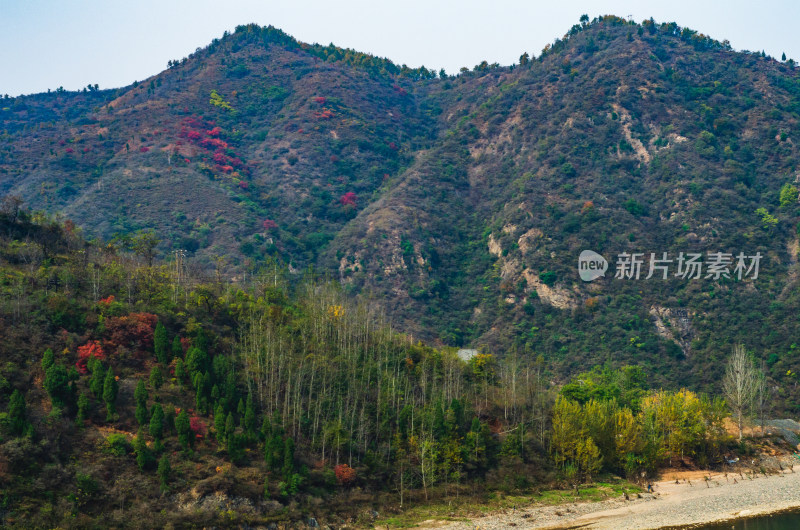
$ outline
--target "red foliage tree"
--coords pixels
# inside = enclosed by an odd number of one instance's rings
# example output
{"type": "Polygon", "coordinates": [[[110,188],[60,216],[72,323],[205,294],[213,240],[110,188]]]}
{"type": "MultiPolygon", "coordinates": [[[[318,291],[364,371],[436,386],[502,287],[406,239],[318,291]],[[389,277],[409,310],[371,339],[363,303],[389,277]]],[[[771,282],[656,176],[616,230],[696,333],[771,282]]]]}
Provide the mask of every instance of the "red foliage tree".
{"type": "Polygon", "coordinates": [[[404,97],[407,93],[407,91],[403,88],[398,85],[399,84],[394,84],[392,88],[399,94],[404,97]]]}
{"type": "Polygon", "coordinates": [[[347,464],[339,464],[334,467],[334,472],[337,480],[339,484],[346,486],[352,484],[356,480],[357,476],[356,471],[347,464]]]}
{"type": "Polygon", "coordinates": [[[196,439],[201,439],[206,436],[207,430],[207,426],[200,417],[196,416],[192,416],[190,419],[190,428],[195,435],[196,439]]]}
{"type": "Polygon", "coordinates": [[[153,337],[155,326],[158,320],[156,315],[148,313],[133,313],[124,316],[107,318],[105,326],[107,338],[105,342],[106,346],[114,350],[120,347],[127,347],[137,352],[138,356],[142,356],[153,347],[153,337]]]}
{"type": "Polygon", "coordinates": [[[326,101],[326,98],[322,96],[318,96],[314,98],[314,100],[315,102],[321,105],[324,105],[326,101]]]}
{"type": "Polygon", "coordinates": [[[331,119],[334,115],[333,111],[329,109],[324,109],[320,112],[315,112],[313,116],[317,119],[325,119],[323,120],[331,119]]]}
{"type": "Polygon", "coordinates": [[[67,154],[71,154],[75,152],[74,151],[72,148],[67,148],[66,151],[67,154]]]}
{"type": "Polygon", "coordinates": [[[106,298],[102,299],[98,301],[98,304],[107,306],[114,302],[115,301],[115,297],[114,295],[110,295],[106,298]]]}
{"type": "Polygon", "coordinates": [[[87,365],[89,358],[93,357],[99,359],[105,359],[105,353],[99,341],[93,340],[77,348],[78,355],[78,359],[75,365],[78,371],[82,374],[88,373],[87,365]]]}
{"type": "Polygon", "coordinates": [[[340,197],[339,202],[344,206],[351,206],[355,207],[357,204],[357,195],[353,192],[348,192],[340,197]]]}
{"type": "Polygon", "coordinates": [[[278,226],[276,222],[270,219],[265,219],[262,224],[262,226],[265,230],[269,230],[274,229],[278,226]]]}
{"type": "Polygon", "coordinates": [[[141,153],[145,153],[149,151],[149,148],[145,146],[141,146],[139,150],[141,153]]]}

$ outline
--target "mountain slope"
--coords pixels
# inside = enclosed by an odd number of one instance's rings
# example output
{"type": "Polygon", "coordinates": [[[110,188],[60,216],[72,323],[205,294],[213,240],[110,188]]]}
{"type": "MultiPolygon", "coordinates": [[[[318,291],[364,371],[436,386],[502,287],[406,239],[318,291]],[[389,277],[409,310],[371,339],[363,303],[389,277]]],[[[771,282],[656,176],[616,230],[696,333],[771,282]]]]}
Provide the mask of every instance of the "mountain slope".
{"type": "MultiPolygon", "coordinates": [[[[452,345],[483,345],[503,352],[511,348],[548,358],[565,374],[599,361],[635,363],[649,368],[654,380],[714,389],[732,342],[744,342],[768,366],[775,385],[791,393],[798,369],[798,271],[797,136],[800,113],[800,80],[794,67],[750,52],[741,52],[674,24],[634,24],[610,15],[576,27],[534,59],[509,68],[483,64],[456,77],[436,78],[427,69],[412,70],[350,50],[302,44],[272,28],[245,26],[149,80],[121,90],[19,97],[4,109],[0,191],[20,194],[35,207],[60,211],[100,237],[152,227],[162,239],[161,251],[186,248],[206,267],[225,255],[231,274],[256,267],[266,255],[336,273],[353,291],[370,292],[405,330],[452,345]],[[615,257],[622,252],[676,256],[681,252],[763,254],[759,279],[741,282],[722,279],[614,280],[615,257]],[[607,277],[585,285],[578,277],[575,262],[583,249],[598,251],[612,263],[607,277]]],[[[790,393],[777,398],[782,407],[790,393]]]]}
{"type": "Polygon", "coordinates": [[[796,368],[797,304],[797,191],[790,192],[791,201],[780,207],[779,191],[798,180],[798,154],[792,136],[797,130],[800,89],[796,72],[764,57],[730,51],[725,45],[701,39],[670,25],[633,26],[613,18],[579,30],[535,63],[513,69],[473,73],[453,81],[449,99],[459,101],[462,91],[483,96],[449,114],[440,142],[424,154],[383,201],[370,206],[333,242],[345,280],[386,295],[394,311],[441,333],[447,343],[471,342],[496,347],[512,345],[547,356],[568,373],[599,359],[642,364],[673,381],[712,387],[732,342],[742,341],[771,363],[777,381],[796,368]],[[673,260],[682,252],[721,252],[765,255],[758,281],[742,282],[685,279],[613,280],[613,262],[619,253],[668,253],[673,260]],[[590,285],[579,281],[576,260],[582,249],[593,249],[612,261],[612,274],[590,285]],[[778,225],[764,229],[759,207],[778,216],[778,225]],[[349,273],[348,264],[365,256],[372,258],[362,272],[349,273]],[[388,211],[392,213],[390,230],[378,229],[388,211]],[[431,258],[428,246],[447,259],[431,258]]]}

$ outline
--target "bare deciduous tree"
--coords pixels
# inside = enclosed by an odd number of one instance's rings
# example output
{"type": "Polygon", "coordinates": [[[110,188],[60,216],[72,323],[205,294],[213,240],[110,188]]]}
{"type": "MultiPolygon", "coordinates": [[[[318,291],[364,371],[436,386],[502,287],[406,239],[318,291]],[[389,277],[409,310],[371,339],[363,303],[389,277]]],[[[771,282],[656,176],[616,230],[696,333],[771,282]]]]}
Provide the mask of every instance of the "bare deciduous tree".
{"type": "Polygon", "coordinates": [[[736,419],[739,433],[739,441],[742,439],[744,417],[751,406],[758,390],[758,371],[742,344],[734,346],[733,353],[728,361],[723,382],[723,391],[732,413],[736,419]]]}
{"type": "Polygon", "coordinates": [[[762,436],[765,432],[765,410],[769,403],[771,390],[768,384],[764,368],[762,363],[762,368],[757,371],[756,377],[755,394],[754,398],[755,402],[754,413],[758,415],[762,436]]]}

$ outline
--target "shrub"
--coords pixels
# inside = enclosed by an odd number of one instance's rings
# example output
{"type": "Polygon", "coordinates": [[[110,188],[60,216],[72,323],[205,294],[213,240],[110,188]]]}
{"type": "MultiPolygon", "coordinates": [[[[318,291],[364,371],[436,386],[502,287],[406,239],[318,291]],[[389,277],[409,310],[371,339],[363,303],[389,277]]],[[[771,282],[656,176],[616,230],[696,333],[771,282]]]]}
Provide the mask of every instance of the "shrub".
{"type": "Polygon", "coordinates": [[[129,453],[132,447],[126,435],[118,433],[112,433],[105,439],[105,450],[109,453],[118,456],[123,456],[129,453]]]}
{"type": "Polygon", "coordinates": [[[93,340],[77,348],[78,355],[78,359],[75,365],[79,372],[82,374],[88,373],[87,364],[89,359],[93,358],[101,360],[105,359],[105,353],[99,341],[93,340]]]}
{"type": "Polygon", "coordinates": [[[356,471],[347,464],[340,464],[334,467],[334,472],[338,483],[345,486],[352,484],[356,479],[356,471]]]}

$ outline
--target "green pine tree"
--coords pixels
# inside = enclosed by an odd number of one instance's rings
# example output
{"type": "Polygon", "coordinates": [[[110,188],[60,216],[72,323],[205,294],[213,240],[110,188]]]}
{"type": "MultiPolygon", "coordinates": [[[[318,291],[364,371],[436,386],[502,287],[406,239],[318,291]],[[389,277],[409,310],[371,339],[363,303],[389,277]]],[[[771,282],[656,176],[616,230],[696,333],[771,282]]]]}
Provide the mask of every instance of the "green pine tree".
{"type": "Polygon", "coordinates": [[[221,444],[225,439],[225,421],[226,419],[222,405],[218,404],[215,411],[214,418],[214,425],[216,434],[215,434],[217,442],[221,444]]]}
{"type": "Polygon", "coordinates": [[[226,440],[226,450],[231,461],[234,462],[239,459],[238,437],[234,429],[236,429],[232,413],[228,413],[225,430],[226,440]]]}
{"type": "Polygon", "coordinates": [[[24,434],[27,429],[28,423],[26,412],[26,405],[24,395],[19,390],[15,389],[11,396],[9,401],[8,416],[9,425],[12,433],[17,436],[24,434]]]}
{"type": "Polygon", "coordinates": [[[89,413],[90,403],[88,395],[82,392],[78,396],[77,403],[78,409],[76,419],[76,423],[80,424],[86,419],[88,418],[89,413]]]}
{"type": "Polygon", "coordinates": [[[135,439],[134,440],[133,447],[136,457],[137,464],[140,470],[144,471],[149,465],[152,459],[151,451],[147,448],[142,427],[140,428],[135,439]]]}
{"type": "Polygon", "coordinates": [[[289,435],[285,441],[284,449],[283,454],[283,464],[282,471],[285,477],[290,477],[294,471],[294,460],[295,444],[293,439],[289,435]]]}
{"type": "Polygon", "coordinates": [[[164,419],[164,414],[163,409],[160,403],[155,403],[152,408],[152,414],[149,426],[149,433],[156,441],[160,441],[163,437],[164,419]]]}
{"type": "Polygon", "coordinates": [[[176,362],[175,369],[174,373],[179,387],[181,390],[183,387],[183,382],[186,378],[186,374],[184,362],[179,358],[176,362]]]}
{"type": "Polygon", "coordinates": [[[163,382],[163,374],[161,369],[159,365],[154,365],[151,370],[149,379],[152,387],[157,390],[162,386],[163,382]]]}
{"type": "Polygon", "coordinates": [[[47,348],[44,353],[41,363],[42,368],[46,372],[55,362],[55,357],[52,349],[47,348]]]}
{"type": "Polygon", "coordinates": [[[262,440],[267,441],[271,438],[272,432],[272,427],[268,415],[265,414],[263,419],[261,428],[260,432],[260,436],[262,440]]]}
{"type": "Polygon", "coordinates": [[[66,405],[70,395],[69,382],[69,376],[65,367],[60,364],[53,364],[46,372],[43,385],[50,397],[54,407],[62,408],[66,405]]]}
{"type": "Polygon", "coordinates": [[[88,365],[91,371],[92,375],[90,379],[90,389],[96,399],[102,399],[103,388],[105,377],[105,368],[100,360],[93,357],[89,361],[88,365]]]}
{"type": "Polygon", "coordinates": [[[170,351],[168,348],[168,342],[166,329],[163,324],[159,321],[156,326],[153,337],[154,341],[154,347],[156,359],[163,365],[167,365],[170,361],[169,357],[170,351]]]}
{"type": "Polygon", "coordinates": [[[171,350],[171,354],[172,358],[176,358],[181,359],[184,353],[180,340],[179,336],[176,335],[173,340],[171,350]]]}
{"type": "Polygon", "coordinates": [[[164,417],[164,431],[166,435],[166,433],[175,431],[175,409],[171,406],[167,406],[165,410],[164,417]]]}
{"type": "Polygon", "coordinates": [[[192,445],[191,429],[190,418],[185,410],[181,410],[176,419],[175,425],[178,436],[179,442],[184,449],[188,449],[192,445]]]}
{"type": "Polygon", "coordinates": [[[134,398],[137,403],[142,403],[146,404],[149,395],[145,385],[144,381],[140,379],[137,384],[134,394],[134,398]]]}
{"type": "Polygon", "coordinates": [[[118,393],[118,383],[115,378],[113,369],[109,368],[104,381],[102,396],[106,405],[107,413],[106,421],[113,421],[116,410],[115,409],[116,401],[118,393]]]}
{"type": "Polygon", "coordinates": [[[134,394],[136,405],[135,416],[139,425],[144,426],[149,420],[149,415],[146,403],[148,398],[148,393],[143,380],[140,379],[137,384],[134,394]]]}
{"type": "Polygon", "coordinates": [[[236,428],[232,413],[229,412],[226,419],[225,426],[225,432],[226,440],[233,436],[236,428]]]}
{"type": "Polygon", "coordinates": [[[244,416],[244,430],[248,437],[253,437],[255,433],[256,418],[255,409],[251,393],[248,393],[244,416]]]}
{"type": "Polygon", "coordinates": [[[159,461],[157,471],[159,478],[162,491],[168,491],[168,485],[169,477],[171,473],[171,467],[168,456],[164,454],[159,461]]]}

